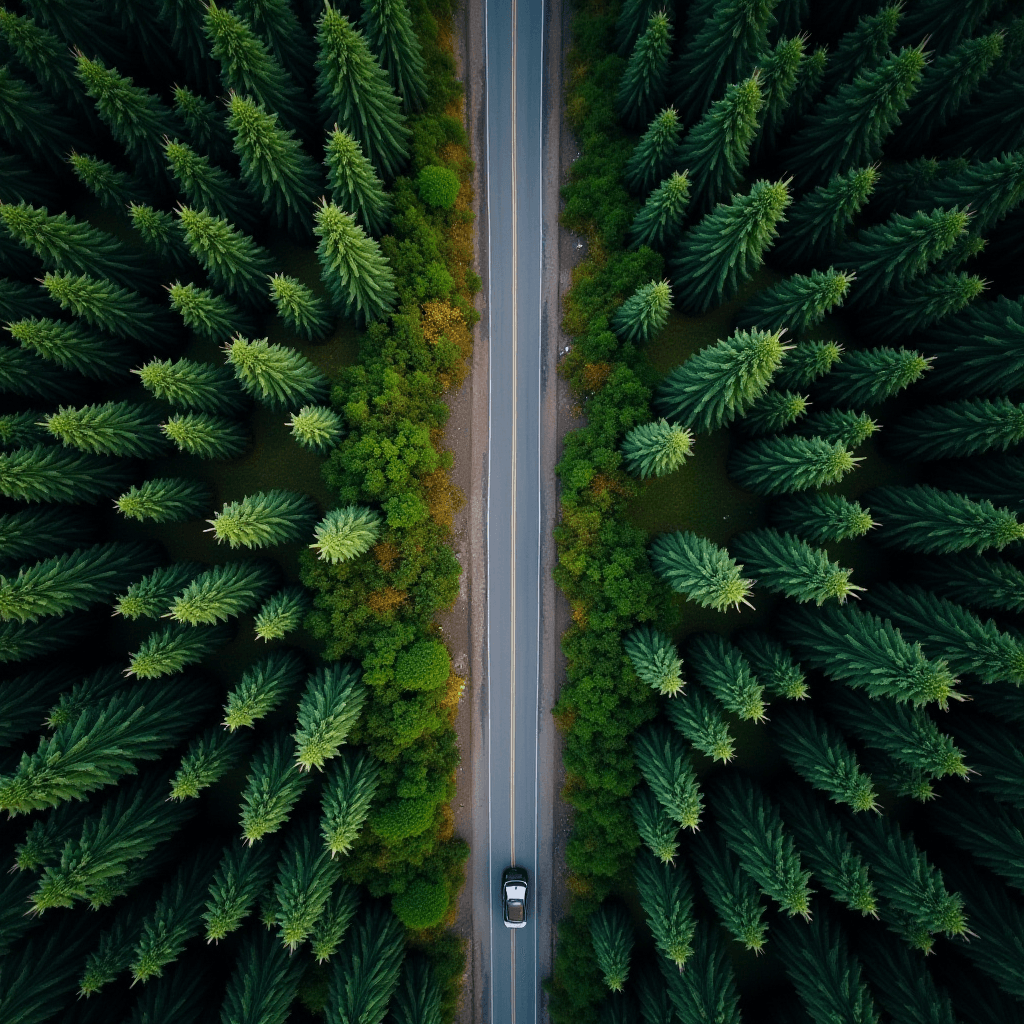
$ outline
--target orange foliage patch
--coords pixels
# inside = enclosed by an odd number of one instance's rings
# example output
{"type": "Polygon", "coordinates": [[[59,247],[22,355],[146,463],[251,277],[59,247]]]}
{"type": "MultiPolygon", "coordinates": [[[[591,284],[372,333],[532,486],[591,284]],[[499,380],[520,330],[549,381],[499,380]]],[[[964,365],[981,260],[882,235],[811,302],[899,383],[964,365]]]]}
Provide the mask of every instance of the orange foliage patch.
{"type": "Polygon", "coordinates": [[[588,609],[585,603],[579,600],[571,602],[573,622],[581,629],[586,629],[588,625],[588,609]]]}
{"type": "Polygon", "coordinates": [[[441,821],[437,833],[437,838],[439,842],[444,843],[448,842],[453,838],[454,834],[455,818],[453,809],[450,804],[443,804],[441,811],[441,821]]]}
{"type": "Polygon", "coordinates": [[[400,559],[400,550],[396,545],[389,541],[382,541],[373,547],[373,554],[381,569],[385,572],[391,572],[400,559]]]}
{"type": "Polygon", "coordinates": [[[463,505],[465,500],[461,491],[452,482],[446,470],[439,469],[421,478],[420,482],[424,492],[424,496],[432,519],[437,525],[450,529],[452,528],[454,515],[463,505]]]}
{"type": "Polygon", "coordinates": [[[629,493],[628,489],[623,486],[621,482],[608,475],[601,473],[596,473],[592,479],[590,484],[591,490],[595,498],[599,498],[608,492],[619,495],[627,496],[629,493]]]}
{"type": "Polygon", "coordinates": [[[589,363],[584,366],[582,373],[582,382],[586,391],[592,394],[598,392],[605,384],[612,371],[612,364],[603,362],[589,363]]]}
{"type": "Polygon", "coordinates": [[[375,614],[382,617],[389,615],[403,605],[408,596],[407,592],[397,590],[389,585],[381,590],[373,592],[367,598],[368,605],[375,614]]]}

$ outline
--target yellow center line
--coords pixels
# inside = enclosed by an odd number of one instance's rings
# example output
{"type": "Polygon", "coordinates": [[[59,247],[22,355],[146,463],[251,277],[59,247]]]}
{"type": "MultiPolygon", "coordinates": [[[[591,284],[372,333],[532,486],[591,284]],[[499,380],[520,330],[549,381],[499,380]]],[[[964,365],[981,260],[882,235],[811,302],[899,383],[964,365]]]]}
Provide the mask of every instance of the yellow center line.
{"type": "MultiPolygon", "coordinates": [[[[511,188],[512,228],[511,233],[512,265],[511,284],[513,296],[511,319],[512,353],[512,427],[511,450],[511,643],[510,667],[510,819],[511,863],[516,864],[515,823],[515,790],[516,694],[516,476],[517,432],[517,213],[516,122],[516,23],[517,7],[516,0],[512,0],[512,65],[511,116],[511,188]]],[[[513,972],[513,1022],[515,1013],[513,972]]]]}

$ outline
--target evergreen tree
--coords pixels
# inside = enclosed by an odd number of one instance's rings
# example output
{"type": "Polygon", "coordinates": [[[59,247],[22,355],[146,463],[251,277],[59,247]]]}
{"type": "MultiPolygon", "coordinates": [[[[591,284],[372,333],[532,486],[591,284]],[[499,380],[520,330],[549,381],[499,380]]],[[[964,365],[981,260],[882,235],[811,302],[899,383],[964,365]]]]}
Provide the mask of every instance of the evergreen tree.
{"type": "Polygon", "coordinates": [[[395,1024],[441,1024],[441,992],[430,965],[426,960],[407,957],[403,965],[402,976],[390,1007],[390,1011],[395,1024]]]}
{"type": "Polygon", "coordinates": [[[999,550],[1024,537],[1024,526],[1008,508],[996,508],[990,501],[974,501],[958,493],[921,485],[909,486],[886,486],[871,490],[870,497],[873,511],[878,514],[881,524],[876,536],[882,546],[932,554],[946,554],[970,550],[979,553],[993,547],[999,550]]]}
{"type": "Polygon", "coordinates": [[[728,468],[730,477],[743,489],[762,495],[788,494],[836,483],[857,467],[862,458],[853,456],[842,444],[832,444],[819,438],[808,438],[789,436],[774,436],[750,442],[734,451],[729,460],[728,468]]]}
{"type": "Polygon", "coordinates": [[[864,956],[871,978],[883,1006],[890,1014],[892,1019],[898,1021],[933,1020],[940,1024],[955,1024],[956,1018],[948,995],[936,986],[929,971],[905,944],[898,943],[883,935],[874,940],[872,947],[864,956]]]}
{"type": "Polygon", "coordinates": [[[212,532],[218,543],[227,541],[232,549],[240,547],[253,548],[273,546],[298,540],[311,528],[315,516],[314,505],[308,496],[291,491],[274,490],[246,496],[242,500],[228,503],[208,521],[212,528],[204,532],[212,532]]]}
{"type": "Polygon", "coordinates": [[[334,125],[325,145],[325,164],[332,200],[340,209],[351,212],[370,235],[381,236],[390,219],[392,202],[372,164],[366,157],[359,142],[350,134],[334,125]]]}
{"type": "Polygon", "coordinates": [[[692,946],[696,925],[692,909],[692,893],[689,880],[684,870],[659,861],[645,850],[636,859],[634,872],[641,905],[648,920],[658,952],[681,971],[693,952],[692,946]]]}
{"type": "Polygon", "coordinates": [[[227,342],[231,336],[240,332],[245,333],[251,326],[247,318],[224,297],[206,289],[202,289],[191,283],[185,284],[176,282],[168,287],[170,307],[180,315],[186,327],[202,337],[217,342],[227,342]]]}
{"type": "Polygon", "coordinates": [[[709,432],[729,423],[738,415],[742,416],[766,391],[788,348],[781,340],[782,331],[756,331],[741,331],[698,352],[666,377],[658,392],[657,403],[669,418],[700,431],[709,432]]]}
{"type": "Polygon", "coordinates": [[[694,773],[681,738],[674,732],[660,725],[652,725],[633,737],[633,748],[639,769],[660,803],[679,827],[696,831],[699,826],[703,803],[694,773]]]}
{"type": "Polygon", "coordinates": [[[826,271],[812,271],[810,276],[794,275],[756,295],[745,305],[737,321],[740,326],[765,330],[777,330],[784,328],[795,332],[803,332],[821,322],[834,307],[841,305],[855,276],[852,272],[841,272],[830,268],[826,271]]]}
{"type": "Polygon", "coordinates": [[[731,540],[732,550],[744,563],[745,568],[755,574],[756,585],[771,592],[781,593],[799,602],[813,601],[819,606],[834,598],[842,605],[849,597],[864,589],[851,583],[850,578],[853,571],[829,560],[828,552],[821,548],[816,548],[792,535],[769,528],[762,528],[741,533],[731,540]]]}
{"type": "Polygon", "coordinates": [[[286,422],[294,439],[304,447],[321,454],[336,446],[344,433],[341,417],[328,406],[305,405],[286,422]]]}
{"type": "Polygon", "coordinates": [[[764,104],[759,71],[755,72],[743,82],[727,85],[723,98],[715,101],[682,142],[677,159],[678,165],[686,167],[693,189],[695,212],[704,215],[732,194],[741,181],[750,157],[750,150],[758,129],[758,116],[764,104]]]}
{"type": "Polygon", "coordinates": [[[130,967],[134,983],[162,976],[164,967],[178,959],[188,940],[200,930],[206,893],[214,873],[215,861],[209,851],[200,851],[187,859],[164,888],[154,909],[145,919],[130,967]]]}
{"type": "Polygon", "coordinates": [[[289,1009],[295,998],[307,963],[301,958],[290,956],[285,948],[267,931],[254,929],[246,935],[228,983],[220,1018],[222,1024],[234,1024],[238,1022],[259,1022],[263,1024],[284,1024],[289,1015],[289,1009]]]}
{"type": "Polygon", "coordinates": [[[615,35],[619,56],[627,58],[632,51],[637,40],[647,27],[650,18],[661,5],[659,0],[624,0],[615,27],[615,35]]]}
{"type": "Polygon", "coordinates": [[[131,203],[128,212],[133,227],[151,253],[155,255],[159,264],[179,270],[184,269],[195,271],[195,263],[190,254],[178,221],[170,211],[158,210],[151,206],[131,203]]]}
{"type": "Polygon", "coordinates": [[[806,38],[802,35],[789,36],[786,31],[772,49],[759,56],[760,81],[764,102],[761,114],[759,130],[752,147],[752,159],[756,160],[765,153],[774,150],[792,97],[800,76],[800,71],[806,60],[805,50],[806,38]]]}
{"type": "Polygon", "coordinates": [[[153,359],[135,371],[144,387],[156,398],[169,402],[172,406],[210,413],[228,413],[238,411],[245,406],[244,399],[235,382],[233,373],[228,368],[187,359],[165,360],[153,359]]]}
{"type": "Polygon", "coordinates": [[[273,267],[269,253],[223,218],[215,216],[206,211],[180,205],[176,210],[190,252],[207,273],[212,284],[250,303],[261,303],[265,294],[265,279],[273,267]]]}
{"type": "Polygon", "coordinates": [[[229,693],[224,708],[225,716],[222,724],[229,730],[245,727],[251,728],[256,721],[266,716],[297,690],[304,673],[302,661],[296,653],[288,650],[278,650],[251,665],[244,672],[239,683],[229,693]]]}
{"type": "Polygon", "coordinates": [[[853,81],[858,75],[875,69],[891,52],[891,47],[904,10],[899,3],[892,3],[878,8],[875,12],[862,15],[852,29],[841,36],[830,58],[826,76],[826,84],[832,89],[841,84],[853,81]]]}
{"type": "Polygon", "coordinates": [[[0,619],[22,622],[34,622],[41,618],[84,609],[96,604],[109,602],[114,594],[138,574],[149,570],[155,562],[154,551],[149,544],[137,542],[115,542],[83,548],[19,568],[17,575],[12,577],[0,575],[0,619]]]}
{"type": "Polygon", "coordinates": [[[789,166],[796,168],[798,184],[805,187],[823,175],[835,176],[876,160],[881,156],[883,143],[899,124],[901,115],[920,82],[926,62],[923,46],[904,48],[883,58],[877,65],[862,70],[850,83],[841,85],[822,100],[796,133],[784,156],[789,166]]]}
{"type": "Polygon", "coordinates": [[[60,726],[74,723],[84,710],[95,705],[105,704],[124,687],[124,680],[117,665],[109,665],[89,674],[60,694],[55,704],[50,707],[45,719],[46,726],[52,730],[60,726]]]}
{"type": "Polygon", "coordinates": [[[145,195],[145,190],[128,173],[118,170],[111,164],[98,158],[85,154],[79,154],[73,151],[66,159],[79,181],[97,198],[104,207],[118,213],[129,204],[142,201],[145,195]]]}
{"type": "Polygon", "coordinates": [[[802,264],[821,258],[832,251],[842,240],[848,227],[874,191],[878,178],[878,170],[873,165],[854,169],[835,175],[824,185],[818,186],[798,199],[789,210],[774,251],[777,256],[789,263],[802,264]]]}
{"type": "Polygon", "coordinates": [[[311,677],[299,705],[297,720],[298,729],[294,735],[296,746],[296,764],[305,772],[313,766],[322,771],[326,761],[337,757],[361,711],[367,695],[358,670],[350,666],[334,665],[318,669],[311,677]]]}
{"type": "Polygon", "coordinates": [[[405,952],[405,936],[399,919],[379,903],[367,909],[346,936],[337,956],[333,960],[327,1008],[328,1020],[378,1022],[383,1020],[389,1003],[398,983],[405,952]]]}
{"type": "Polygon", "coordinates": [[[130,901],[120,908],[110,927],[101,933],[95,949],[89,953],[79,984],[78,998],[89,997],[114,980],[129,967],[133,951],[141,935],[144,918],[142,907],[136,902],[130,901]]]}
{"type": "Polygon", "coordinates": [[[157,413],[146,405],[128,402],[109,402],[104,404],[79,407],[61,406],[58,411],[45,416],[44,422],[49,433],[65,445],[95,455],[112,455],[127,458],[152,458],[164,454],[167,448],[166,441],[160,431],[157,413]]]}
{"type": "Polygon", "coordinates": [[[254,627],[256,637],[265,641],[280,639],[302,626],[304,618],[312,609],[312,598],[303,586],[286,587],[272,595],[262,604],[254,618],[254,627]]]}
{"type": "Polygon", "coordinates": [[[256,226],[251,203],[239,186],[239,181],[212,162],[209,157],[177,139],[165,139],[164,152],[168,170],[188,205],[195,210],[203,210],[249,231],[256,226]]]}
{"type": "Polygon", "coordinates": [[[413,112],[423,109],[427,101],[427,90],[424,61],[419,40],[415,32],[406,0],[364,0],[360,27],[367,43],[388,75],[392,87],[401,98],[406,112],[413,112]]]}
{"type": "Polygon", "coordinates": [[[897,457],[923,461],[936,459],[968,457],[995,449],[1006,450],[1024,440],[1024,408],[1003,397],[992,400],[966,400],[917,410],[902,418],[888,435],[889,446],[897,457]]]}
{"type": "Polygon", "coordinates": [[[855,811],[880,811],[872,779],[861,768],[854,753],[846,743],[842,734],[829,723],[817,716],[808,708],[786,710],[772,721],[774,737],[787,761],[809,785],[824,792],[835,802],[848,805],[855,811]]]}
{"type": "Polygon", "coordinates": [[[890,398],[921,378],[922,374],[931,368],[933,360],[914,350],[878,347],[844,354],[843,359],[818,386],[818,391],[827,401],[857,406],[872,406],[890,398]]]}
{"type": "MultiPolygon", "coordinates": [[[[675,107],[669,106],[655,115],[627,162],[624,171],[626,183],[634,193],[646,195],[660,182],[667,178],[679,163],[678,156],[683,126],[675,107]]],[[[624,4],[623,13],[627,10],[624,4]]]]}
{"type": "Polygon", "coordinates": [[[7,142],[16,148],[26,151],[36,163],[45,166],[59,162],[67,151],[79,143],[72,122],[39,91],[10,73],[9,66],[0,67],[0,128],[7,142]]]}
{"type": "Polygon", "coordinates": [[[596,962],[607,988],[613,992],[622,992],[629,974],[630,957],[634,943],[634,932],[629,918],[619,905],[604,904],[589,917],[589,928],[596,962]]]}
{"type": "Polygon", "coordinates": [[[735,755],[735,744],[719,704],[699,687],[694,687],[686,694],[668,704],[666,708],[667,717],[677,731],[702,753],[713,760],[728,763],[735,755]]]}
{"type": "Polygon", "coordinates": [[[733,195],[731,203],[718,206],[682,237],[671,263],[675,284],[686,312],[696,316],[733,297],[743,283],[750,279],[763,262],[764,254],[777,235],[777,226],[790,202],[788,182],[770,182],[762,180],[756,182],[746,195],[733,195]]]}
{"type": "Polygon", "coordinates": [[[750,73],[758,58],[767,48],[769,26],[773,23],[772,13],[776,0],[717,0],[713,3],[702,3],[695,13],[704,14],[704,19],[693,35],[688,33],[688,46],[673,71],[672,86],[679,96],[680,108],[690,115],[686,119],[692,121],[723,93],[728,83],[737,82],[750,73]]]}
{"type": "Polygon", "coordinates": [[[739,998],[733,973],[723,944],[717,932],[701,924],[696,930],[693,953],[689,970],[673,970],[663,961],[659,963],[664,977],[670,1001],[679,1021],[689,1022],[716,1020],[722,1024],[740,1024],[739,998]]]}
{"type": "Polygon", "coordinates": [[[807,397],[790,391],[781,391],[770,387],[764,395],[755,402],[739,422],[740,427],[744,433],[754,436],[780,432],[795,423],[805,415],[809,403],[807,397]]]}
{"type": "Polygon", "coordinates": [[[292,952],[309,937],[328,903],[333,885],[339,880],[341,868],[320,843],[315,821],[290,833],[278,864],[275,897],[278,906],[276,923],[283,944],[292,952]]]}
{"type": "Polygon", "coordinates": [[[796,389],[804,388],[831,371],[834,365],[842,359],[843,348],[834,341],[805,341],[791,346],[773,380],[777,387],[796,389]]]}
{"type": "Polygon", "coordinates": [[[623,647],[641,681],[663,695],[672,697],[683,691],[685,684],[682,675],[682,662],[671,639],[652,626],[640,626],[623,639],[623,647]]]}
{"type": "Polygon", "coordinates": [[[104,381],[118,380],[126,375],[129,356],[127,348],[117,341],[73,322],[69,323],[51,319],[33,318],[6,323],[8,332],[23,348],[65,369],[77,372],[88,378],[104,381]]]}
{"type": "MultiPolygon", "coordinates": [[[[189,143],[196,151],[204,153],[212,160],[222,160],[230,153],[230,143],[224,122],[222,106],[202,97],[186,87],[176,85],[172,91],[175,113],[185,126],[189,143]]],[[[195,48],[204,63],[209,60],[203,24],[204,9],[194,7],[189,0],[162,0],[173,5],[180,11],[187,6],[194,25],[195,48]]],[[[211,61],[209,65],[212,71],[213,66],[211,61]]]]}
{"type": "Polygon", "coordinates": [[[786,825],[794,836],[802,857],[810,867],[814,877],[839,903],[866,916],[877,916],[877,898],[868,867],[836,816],[827,810],[821,802],[806,791],[793,789],[788,792],[783,806],[786,825]]]}
{"type": "Polygon", "coordinates": [[[616,99],[619,116],[630,128],[648,122],[665,100],[668,89],[668,70],[672,47],[672,26],[668,15],[664,11],[651,14],[645,29],[634,45],[620,82],[616,99]]]}
{"type": "Polygon", "coordinates": [[[171,782],[171,800],[178,800],[198,797],[200,792],[219,780],[224,774],[236,766],[245,748],[242,735],[217,728],[209,728],[200,736],[192,740],[177,772],[171,782]]]}
{"type": "Polygon", "coordinates": [[[805,674],[788,649],[767,634],[759,631],[751,632],[745,631],[736,635],[734,641],[749,662],[759,681],[768,692],[791,700],[803,700],[809,695],[805,674]]]}
{"type": "Polygon", "coordinates": [[[126,675],[144,679],[157,678],[179,672],[186,667],[198,662],[227,643],[231,636],[230,631],[222,625],[192,627],[178,623],[172,623],[150,634],[142,643],[136,651],[129,655],[129,668],[125,670],[126,675]]]}
{"type": "Polygon", "coordinates": [[[944,273],[925,275],[915,280],[900,294],[883,296],[875,305],[865,322],[873,334],[881,340],[890,340],[929,328],[938,322],[963,310],[986,289],[988,282],[976,275],[944,273]]]}
{"type": "MultiPolygon", "coordinates": [[[[311,951],[319,964],[328,961],[337,951],[359,906],[360,892],[356,887],[349,885],[340,885],[333,889],[322,912],[314,925],[310,936],[311,944],[311,951]]],[[[440,1024],[439,1017],[436,1024],[440,1024]]]]}
{"type": "Polygon", "coordinates": [[[671,424],[663,418],[633,428],[626,435],[622,444],[622,451],[628,470],[634,475],[644,479],[663,476],[678,469],[692,452],[692,432],[676,423],[671,424]]]}
{"type": "Polygon", "coordinates": [[[61,622],[60,632],[55,632],[51,621],[27,625],[12,622],[0,623],[0,663],[23,661],[43,655],[49,655],[68,646],[79,643],[84,637],[94,632],[94,624],[89,619],[65,617],[61,622]]]}
{"type": "Polygon", "coordinates": [[[55,312],[52,303],[35,285],[3,277],[0,281],[0,321],[6,323],[24,318],[44,317],[55,312]]]}
{"type": "Polygon", "coordinates": [[[664,252],[674,245],[682,235],[685,214],[689,203],[690,191],[689,179],[685,171],[681,173],[673,171],[648,196],[642,208],[637,212],[629,231],[630,247],[635,249],[644,246],[664,252]]]}
{"type": "MultiPolygon", "coordinates": [[[[798,70],[796,81],[791,95],[784,126],[788,131],[799,124],[813,104],[818,100],[829,61],[828,46],[819,46],[805,57],[798,70]]],[[[788,0],[789,3],[799,3],[803,0],[788,0]]]]}
{"type": "Polygon", "coordinates": [[[955,47],[960,40],[973,34],[990,13],[990,5],[976,0],[971,0],[953,7],[934,0],[926,0],[921,4],[911,8],[902,24],[901,34],[903,38],[926,36],[936,52],[943,53],[955,47]]]}
{"type": "Polygon", "coordinates": [[[906,769],[922,773],[925,778],[941,778],[952,775],[965,779],[971,770],[964,763],[964,752],[957,747],[950,736],[941,732],[923,709],[905,706],[890,700],[874,700],[864,695],[846,691],[834,703],[845,727],[870,748],[880,750],[906,769]]]}
{"type": "Polygon", "coordinates": [[[78,514],[69,510],[48,506],[0,515],[0,560],[18,563],[34,558],[48,557],[69,547],[79,547],[93,539],[93,527],[78,514]]]}
{"type": "Polygon", "coordinates": [[[381,519],[377,511],[353,505],[336,509],[329,512],[314,529],[315,543],[310,546],[317,554],[320,559],[333,563],[348,561],[363,554],[373,546],[379,534],[381,519]]]}
{"type": "Polygon", "coordinates": [[[69,377],[26,349],[3,347],[0,351],[0,391],[10,394],[39,397],[49,400],[65,398],[82,390],[69,377]]]}
{"type": "Polygon", "coordinates": [[[192,562],[174,562],[167,566],[159,567],[130,585],[125,592],[118,597],[114,604],[114,615],[122,615],[129,620],[136,620],[143,617],[155,619],[162,616],[173,597],[202,571],[202,565],[192,562]]]}
{"type": "Polygon", "coordinates": [[[44,445],[38,445],[32,448],[24,448],[8,453],[0,452],[0,493],[9,498],[30,502],[69,503],[93,503],[116,492],[126,483],[129,476],[128,468],[123,464],[111,459],[44,445]]]}
{"type": "Polygon", "coordinates": [[[156,523],[168,523],[181,522],[200,517],[210,503],[210,490],[204,482],[182,478],[151,478],[140,485],[132,487],[115,501],[115,508],[124,516],[141,521],[150,520],[156,523]]]}
{"type": "Polygon", "coordinates": [[[717,635],[704,634],[691,641],[688,651],[690,661],[701,682],[727,710],[735,714],[742,720],[764,721],[763,688],[753,673],[750,665],[740,651],[717,635]]]}
{"type": "Polygon", "coordinates": [[[670,284],[666,279],[639,286],[627,300],[620,306],[612,320],[611,326],[623,341],[639,344],[645,344],[664,328],[672,307],[672,294],[670,284]]]}
{"type": "Polygon", "coordinates": [[[693,532],[676,532],[657,536],[651,545],[650,558],[655,572],[664,579],[675,592],[684,594],[698,605],[720,611],[738,607],[742,604],[752,607],[748,599],[752,589],[752,581],[741,576],[743,567],[730,557],[725,549],[693,532]]]}
{"type": "Polygon", "coordinates": [[[51,435],[40,425],[41,419],[45,414],[37,410],[27,410],[19,413],[0,414],[0,447],[13,448],[29,448],[52,441],[51,435]]]}
{"type": "Polygon", "coordinates": [[[705,894],[711,903],[718,918],[729,933],[749,951],[759,954],[766,943],[767,924],[763,919],[765,911],[756,886],[749,876],[740,870],[734,857],[720,837],[705,837],[692,848],[693,860],[705,894]]]}
{"type": "Polygon", "coordinates": [[[267,110],[249,98],[232,93],[229,100],[227,123],[233,135],[233,148],[240,161],[241,177],[247,188],[259,201],[265,213],[269,213],[279,225],[288,229],[292,234],[304,237],[311,232],[313,198],[319,188],[320,178],[318,169],[291,132],[278,127],[278,114],[267,110]]]}
{"type": "Polygon", "coordinates": [[[988,161],[974,161],[924,185],[913,199],[922,207],[964,208],[969,205],[972,211],[971,230],[977,234],[988,234],[1024,201],[1024,154],[1018,152],[1001,155],[988,161]]]}
{"type": "Polygon", "coordinates": [[[788,610],[781,623],[783,636],[805,662],[853,688],[864,689],[870,698],[886,697],[898,702],[909,702],[916,706],[935,701],[944,709],[949,699],[962,699],[955,689],[957,681],[944,662],[927,660],[919,644],[910,644],[889,621],[848,605],[829,604],[819,609],[797,608],[788,610]]]}
{"type": "Polygon", "coordinates": [[[1024,611],[1024,573],[1016,565],[998,558],[986,558],[973,553],[948,555],[939,561],[925,560],[917,567],[916,574],[920,581],[940,596],[978,608],[1019,613],[1024,611]]]}
{"type": "Polygon", "coordinates": [[[868,985],[862,976],[860,963],[849,951],[844,930],[832,921],[823,905],[815,906],[814,920],[806,927],[799,927],[790,922],[784,922],[778,932],[780,951],[788,974],[810,1019],[816,1022],[835,1021],[855,1021],[859,1024],[877,1024],[881,1019],[868,985]]]}
{"type": "Polygon", "coordinates": [[[633,819],[641,839],[653,855],[662,863],[674,863],[679,849],[677,838],[679,830],[678,826],[658,800],[648,786],[643,784],[635,789],[630,801],[630,807],[633,819]]]}
{"type": "Polygon", "coordinates": [[[244,426],[233,420],[204,413],[173,414],[161,427],[162,432],[184,453],[205,459],[229,460],[240,457],[248,448],[249,436],[244,426]]]}
{"type": "Polygon", "coordinates": [[[170,603],[167,614],[173,621],[193,626],[214,624],[244,613],[258,604],[268,593],[277,575],[275,567],[252,561],[240,561],[214,567],[196,577],[170,603]]]}
{"type": "Polygon", "coordinates": [[[210,53],[220,66],[220,76],[224,91],[250,96],[269,110],[274,111],[291,127],[300,127],[306,122],[306,105],[296,85],[264,43],[241,18],[232,11],[222,9],[212,3],[207,7],[204,26],[210,53]]]}
{"type": "MultiPolygon", "coordinates": [[[[6,676],[0,688],[0,741],[6,748],[22,736],[36,731],[48,708],[67,686],[68,677],[64,669],[51,669],[32,672],[12,677],[6,676]]],[[[20,853],[17,859],[19,871],[32,865],[22,865],[20,853]]],[[[48,819],[36,823],[42,827],[48,819]]]]}
{"type": "Polygon", "coordinates": [[[770,517],[774,525],[779,529],[796,534],[812,544],[832,543],[865,535],[869,530],[878,525],[871,517],[871,510],[863,508],[860,504],[838,495],[822,493],[792,495],[773,504],[770,517]]]}
{"type": "Polygon", "coordinates": [[[345,17],[326,3],[317,23],[318,56],[317,61],[317,96],[323,121],[328,128],[336,124],[360,143],[363,152],[385,178],[393,178],[404,168],[408,155],[410,132],[400,108],[400,102],[383,69],[373,55],[364,38],[345,17]]]}
{"type": "Polygon", "coordinates": [[[368,814],[379,784],[379,765],[366,751],[347,750],[334,759],[326,770],[326,780],[322,795],[321,832],[325,847],[333,857],[348,854],[356,841],[368,814]]]}
{"type": "Polygon", "coordinates": [[[235,839],[230,846],[224,848],[222,857],[207,890],[204,917],[206,942],[216,942],[237,930],[252,911],[260,895],[267,890],[274,868],[276,850],[270,841],[253,845],[235,839]]]}
{"type": "Polygon", "coordinates": [[[334,204],[325,201],[316,209],[314,233],[320,240],[317,246],[322,278],[330,298],[337,309],[344,310],[345,315],[363,322],[384,318],[391,312],[397,299],[394,274],[378,243],[367,235],[351,216],[334,204]]]}
{"type": "Polygon", "coordinates": [[[226,358],[243,390],[259,401],[273,408],[287,408],[322,398],[327,390],[327,382],[322,372],[294,349],[268,342],[266,338],[251,341],[239,335],[223,347],[226,358]]]}
{"type": "Polygon", "coordinates": [[[286,326],[307,341],[320,341],[330,332],[331,322],[324,300],[316,297],[312,291],[296,279],[282,274],[271,276],[269,293],[277,313],[286,326]]]}
{"type": "Polygon", "coordinates": [[[308,775],[298,770],[293,761],[295,750],[294,741],[283,732],[263,742],[251,761],[242,796],[242,808],[240,820],[243,838],[250,845],[279,830],[286,821],[308,781],[308,775]]]}

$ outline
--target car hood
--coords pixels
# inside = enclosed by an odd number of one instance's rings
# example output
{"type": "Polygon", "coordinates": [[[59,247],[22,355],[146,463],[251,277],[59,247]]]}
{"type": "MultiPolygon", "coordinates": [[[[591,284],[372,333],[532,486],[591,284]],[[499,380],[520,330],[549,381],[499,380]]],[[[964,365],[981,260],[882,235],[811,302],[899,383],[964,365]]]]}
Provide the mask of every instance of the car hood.
{"type": "Polygon", "coordinates": [[[521,884],[509,883],[505,886],[506,897],[510,899],[518,899],[523,900],[526,896],[526,886],[521,884]]]}

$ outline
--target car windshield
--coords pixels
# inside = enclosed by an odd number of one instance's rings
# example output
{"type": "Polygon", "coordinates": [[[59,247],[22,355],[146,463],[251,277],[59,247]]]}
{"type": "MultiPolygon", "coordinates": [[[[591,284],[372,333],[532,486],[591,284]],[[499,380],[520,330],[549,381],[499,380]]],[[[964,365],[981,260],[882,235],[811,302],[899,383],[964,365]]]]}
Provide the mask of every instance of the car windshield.
{"type": "Polygon", "coordinates": [[[524,905],[521,900],[509,899],[507,905],[507,914],[509,921],[518,923],[524,920],[524,905]]]}

